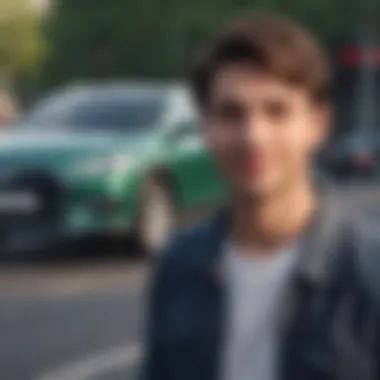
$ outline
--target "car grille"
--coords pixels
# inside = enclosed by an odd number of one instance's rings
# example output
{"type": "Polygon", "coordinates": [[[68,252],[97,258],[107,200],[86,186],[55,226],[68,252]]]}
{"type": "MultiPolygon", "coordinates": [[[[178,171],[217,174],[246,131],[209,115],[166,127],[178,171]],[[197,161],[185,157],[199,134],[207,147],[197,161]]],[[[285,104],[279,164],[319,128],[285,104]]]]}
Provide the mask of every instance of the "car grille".
{"type": "Polygon", "coordinates": [[[39,203],[35,209],[24,212],[20,209],[12,209],[12,207],[8,207],[0,202],[0,225],[5,225],[10,226],[14,223],[20,224],[24,221],[30,224],[31,221],[56,221],[61,219],[62,187],[56,179],[51,173],[37,170],[30,170],[17,172],[6,176],[0,177],[0,197],[5,194],[9,197],[9,194],[32,194],[39,203]]]}

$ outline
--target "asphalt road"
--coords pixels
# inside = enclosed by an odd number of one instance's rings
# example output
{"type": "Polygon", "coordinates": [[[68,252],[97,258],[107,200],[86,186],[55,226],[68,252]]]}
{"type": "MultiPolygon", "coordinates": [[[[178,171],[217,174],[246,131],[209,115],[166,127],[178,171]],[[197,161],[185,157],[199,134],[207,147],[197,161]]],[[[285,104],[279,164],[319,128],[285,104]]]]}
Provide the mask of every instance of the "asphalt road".
{"type": "MultiPolygon", "coordinates": [[[[141,329],[144,316],[144,290],[149,265],[141,261],[116,258],[61,264],[20,265],[10,267],[4,266],[0,267],[0,380],[130,380],[135,378],[140,364],[141,344],[141,329]]],[[[364,210],[380,221],[380,184],[363,188],[347,187],[344,196],[347,207],[357,207],[364,210]]]]}
{"type": "Polygon", "coordinates": [[[83,264],[72,263],[63,267],[53,267],[1,268],[0,276],[0,379],[5,380],[80,380],[88,379],[105,380],[131,379],[138,366],[139,360],[141,322],[143,314],[143,290],[146,271],[141,264],[124,261],[107,261],[83,264]]]}

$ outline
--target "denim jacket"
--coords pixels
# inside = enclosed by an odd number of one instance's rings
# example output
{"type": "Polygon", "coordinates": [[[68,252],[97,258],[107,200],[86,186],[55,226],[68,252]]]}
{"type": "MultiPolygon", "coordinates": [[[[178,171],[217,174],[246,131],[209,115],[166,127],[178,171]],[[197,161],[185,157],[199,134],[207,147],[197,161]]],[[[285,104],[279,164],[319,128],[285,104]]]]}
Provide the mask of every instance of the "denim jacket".
{"type": "MultiPolygon", "coordinates": [[[[318,216],[302,237],[301,252],[294,276],[287,290],[278,320],[281,345],[280,356],[277,366],[279,380],[380,380],[379,341],[380,259],[380,229],[358,222],[358,216],[344,213],[336,195],[324,197],[318,216]]],[[[210,220],[179,234],[162,254],[157,264],[150,294],[146,355],[144,374],[145,380],[218,380],[220,372],[222,352],[224,341],[226,307],[224,278],[220,259],[222,246],[228,231],[228,212],[222,211],[210,220]]]]}

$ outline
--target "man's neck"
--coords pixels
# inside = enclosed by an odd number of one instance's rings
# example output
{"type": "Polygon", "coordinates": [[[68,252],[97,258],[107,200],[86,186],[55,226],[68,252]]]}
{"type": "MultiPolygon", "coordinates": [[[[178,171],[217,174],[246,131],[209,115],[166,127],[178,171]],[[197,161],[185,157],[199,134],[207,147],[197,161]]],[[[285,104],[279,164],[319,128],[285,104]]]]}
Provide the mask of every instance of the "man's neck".
{"type": "Polygon", "coordinates": [[[236,245],[243,248],[244,252],[250,252],[254,255],[261,252],[271,252],[284,245],[290,244],[298,238],[310,221],[317,207],[317,196],[315,188],[308,182],[306,181],[274,196],[263,199],[248,199],[244,197],[238,198],[234,204],[232,215],[232,239],[236,245]]]}

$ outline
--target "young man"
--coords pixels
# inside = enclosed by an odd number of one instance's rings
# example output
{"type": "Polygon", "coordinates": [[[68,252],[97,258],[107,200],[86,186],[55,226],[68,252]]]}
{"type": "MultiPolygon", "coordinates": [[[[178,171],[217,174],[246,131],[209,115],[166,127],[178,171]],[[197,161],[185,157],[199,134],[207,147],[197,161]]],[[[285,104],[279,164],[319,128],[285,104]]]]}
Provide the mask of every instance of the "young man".
{"type": "Polygon", "coordinates": [[[275,17],[259,17],[237,22],[216,40],[193,73],[192,84],[203,120],[204,138],[215,160],[231,187],[231,204],[211,220],[179,235],[163,253],[157,268],[152,293],[148,342],[146,378],[152,380],[361,380],[378,379],[380,374],[377,355],[379,351],[378,304],[380,292],[378,242],[352,218],[344,214],[338,199],[316,183],[312,169],[312,157],[327,135],[330,116],[330,72],[324,54],[309,33],[291,22],[275,17]]]}

